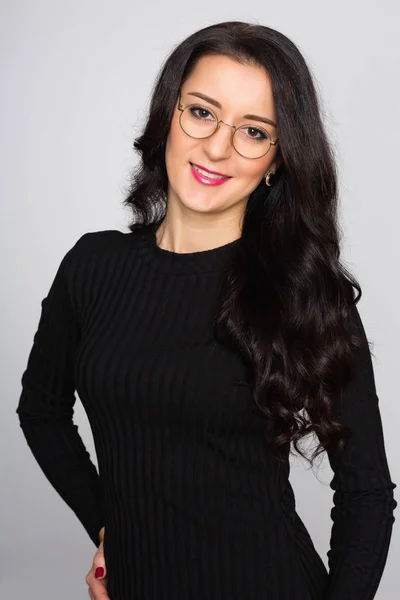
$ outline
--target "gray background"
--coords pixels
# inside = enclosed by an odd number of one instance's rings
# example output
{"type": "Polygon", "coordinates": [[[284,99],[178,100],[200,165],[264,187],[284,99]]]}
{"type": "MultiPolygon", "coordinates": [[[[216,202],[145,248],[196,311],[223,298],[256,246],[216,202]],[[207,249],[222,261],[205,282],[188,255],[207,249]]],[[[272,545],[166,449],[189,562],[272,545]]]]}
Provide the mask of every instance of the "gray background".
{"type": "MultiPolygon", "coordinates": [[[[129,214],[120,207],[129,172],[135,160],[131,144],[143,121],[153,81],[163,60],[173,47],[194,30],[215,22],[236,19],[261,23],[282,31],[297,44],[314,72],[323,100],[326,125],[336,150],[340,173],[343,259],[359,280],[364,293],[359,308],[369,339],[374,342],[374,367],[392,479],[400,484],[398,383],[400,322],[397,301],[399,294],[399,196],[398,189],[400,130],[399,77],[399,39],[400,13],[398,0],[319,1],[241,2],[153,2],[82,0],[12,0],[0,3],[1,85],[1,252],[2,310],[0,450],[1,454],[0,597],[10,599],[60,600],[88,598],[85,577],[96,549],[75,516],[53,489],[36,464],[20,431],[15,411],[20,391],[20,381],[40,315],[40,302],[46,294],[63,255],[84,232],[105,229],[126,230],[129,214]]],[[[291,478],[297,498],[297,507],[325,563],[330,534],[331,472],[326,460],[314,474],[301,460],[294,460],[291,478]]],[[[400,531],[395,523],[390,552],[377,597],[381,600],[396,600],[399,586],[400,531]]],[[[94,461],[94,448],[86,416],[78,399],[74,419],[94,461]]]]}

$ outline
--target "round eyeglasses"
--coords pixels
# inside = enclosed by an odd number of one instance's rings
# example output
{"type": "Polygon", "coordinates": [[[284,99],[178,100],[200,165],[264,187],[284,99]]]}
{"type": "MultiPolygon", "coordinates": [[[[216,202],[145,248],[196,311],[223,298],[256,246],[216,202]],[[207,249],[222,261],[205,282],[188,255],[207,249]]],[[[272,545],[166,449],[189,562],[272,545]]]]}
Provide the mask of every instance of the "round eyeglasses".
{"type": "Polygon", "coordinates": [[[279,139],[272,140],[270,135],[264,128],[248,124],[237,127],[227,124],[222,120],[217,118],[213,111],[199,104],[194,104],[182,106],[179,95],[178,109],[180,112],[179,122],[182,129],[188,136],[197,139],[205,139],[212,136],[218,129],[221,122],[233,129],[231,142],[236,152],[245,158],[252,159],[260,158],[266,155],[269,151],[271,147],[276,145],[279,139]]]}

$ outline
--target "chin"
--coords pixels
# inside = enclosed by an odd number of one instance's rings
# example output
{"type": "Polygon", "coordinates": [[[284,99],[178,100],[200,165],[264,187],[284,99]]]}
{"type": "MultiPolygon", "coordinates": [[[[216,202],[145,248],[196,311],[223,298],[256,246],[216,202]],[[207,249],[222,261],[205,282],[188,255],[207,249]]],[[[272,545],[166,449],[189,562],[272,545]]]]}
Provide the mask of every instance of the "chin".
{"type": "Polygon", "coordinates": [[[218,208],[217,203],[210,198],[206,198],[203,196],[202,198],[198,197],[196,198],[192,197],[189,199],[182,199],[181,202],[188,210],[190,210],[201,213],[206,213],[214,211],[218,208]]]}

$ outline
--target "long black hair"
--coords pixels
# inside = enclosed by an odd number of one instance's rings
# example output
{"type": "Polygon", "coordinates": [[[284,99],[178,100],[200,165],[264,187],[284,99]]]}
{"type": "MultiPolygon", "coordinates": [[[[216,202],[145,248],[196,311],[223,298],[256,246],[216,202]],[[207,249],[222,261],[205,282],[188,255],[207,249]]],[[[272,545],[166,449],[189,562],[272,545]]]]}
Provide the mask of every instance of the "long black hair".
{"type": "Polygon", "coordinates": [[[263,66],[270,76],[279,134],[279,165],[270,188],[262,181],[250,195],[243,218],[241,241],[229,269],[220,310],[215,320],[215,332],[217,339],[239,352],[251,371],[254,400],[266,417],[266,442],[279,459],[282,450],[292,442],[299,453],[311,462],[324,450],[334,453],[340,452],[351,430],[334,417],[334,400],[351,378],[353,349],[369,343],[365,337],[356,307],[361,295],[360,285],[340,262],[337,177],[335,160],[322,123],[320,103],[309,68],[297,47],[282,33],[265,26],[240,22],[223,22],[201,29],[188,37],[174,49],[163,65],[154,86],[147,120],[142,134],[133,143],[141,159],[134,171],[125,204],[133,210],[133,219],[128,228],[133,232],[151,223],[161,223],[166,213],[168,179],[165,164],[166,142],[180,87],[191,73],[200,57],[207,55],[225,55],[242,63],[263,66]],[[313,431],[319,440],[310,460],[298,444],[302,438],[313,431]]]}

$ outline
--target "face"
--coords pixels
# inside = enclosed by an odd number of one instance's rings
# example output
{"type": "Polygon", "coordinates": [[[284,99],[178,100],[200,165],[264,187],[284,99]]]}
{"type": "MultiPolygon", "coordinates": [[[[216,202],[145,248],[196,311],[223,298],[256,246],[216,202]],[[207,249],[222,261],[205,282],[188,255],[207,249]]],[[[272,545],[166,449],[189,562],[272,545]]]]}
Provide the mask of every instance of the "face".
{"type": "MultiPolygon", "coordinates": [[[[237,153],[231,142],[233,129],[221,122],[218,129],[211,137],[203,139],[195,139],[188,136],[182,129],[179,123],[180,112],[178,108],[178,98],[167,141],[165,158],[169,182],[168,197],[168,204],[185,211],[193,211],[205,214],[235,214],[242,213],[246,206],[249,196],[269,170],[275,171],[279,142],[268,151],[263,157],[255,159],[246,158],[237,153]],[[212,185],[208,182],[200,181],[193,171],[193,164],[231,177],[220,185],[212,185]]],[[[192,73],[182,86],[180,101],[183,106],[194,104],[213,111],[214,115],[225,122],[236,127],[243,125],[264,129],[274,141],[279,136],[276,126],[255,119],[243,118],[247,114],[266,118],[276,123],[271,83],[267,73],[262,67],[243,65],[227,56],[202,56],[192,73]],[[207,95],[208,100],[193,94],[207,95]]],[[[209,114],[201,112],[202,117],[209,114]]],[[[247,130],[254,134],[254,129],[247,130]]]]}

